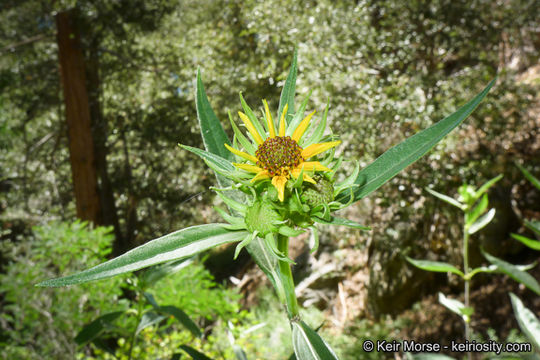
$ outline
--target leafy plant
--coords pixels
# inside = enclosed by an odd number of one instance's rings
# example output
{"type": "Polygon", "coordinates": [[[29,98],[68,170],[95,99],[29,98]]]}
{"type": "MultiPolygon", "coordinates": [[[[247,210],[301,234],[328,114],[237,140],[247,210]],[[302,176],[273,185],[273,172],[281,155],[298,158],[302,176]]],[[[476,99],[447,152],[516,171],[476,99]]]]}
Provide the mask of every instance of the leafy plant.
{"type": "Polygon", "coordinates": [[[33,236],[19,242],[2,241],[0,244],[3,255],[7,262],[3,264],[5,272],[0,274],[0,294],[2,298],[2,312],[0,316],[0,347],[6,359],[40,359],[44,358],[65,359],[74,359],[78,349],[73,339],[80,328],[101,312],[113,312],[125,307],[120,300],[122,277],[117,278],[112,281],[93,284],[86,284],[79,287],[58,289],[38,289],[31,285],[45,276],[52,277],[105,261],[110,252],[112,241],[111,228],[99,227],[92,229],[84,222],[77,221],[70,223],[56,221],[33,227],[33,236]]]}
{"type": "MultiPolygon", "coordinates": [[[[300,317],[290,265],[293,261],[288,256],[289,238],[310,230],[318,239],[315,223],[344,225],[362,229],[369,229],[352,221],[334,217],[333,212],[346,207],[373,192],[428,151],[441,139],[464,120],[483,99],[494,84],[494,80],[478,95],[451,115],[390,149],[361,171],[358,167],[344,182],[336,183],[334,176],[342,161],[333,150],[340,142],[334,134],[325,135],[327,110],[316,126],[311,120],[314,113],[304,116],[309,94],[296,111],[294,103],[297,66],[295,53],[281,96],[277,117],[272,115],[265,100],[262,122],[240,96],[243,111],[239,115],[248,132],[247,137],[231,122],[235,135],[232,143],[227,137],[208,101],[199,72],[197,79],[196,105],[198,117],[206,150],[183,146],[188,150],[200,156],[216,174],[220,188],[213,188],[229,208],[229,214],[224,210],[217,210],[227,223],[200,225],[180,230],[147,243],[105,263],[73,275],[41,282],[38,286],[66,286],[110,277],[168,261],[183,259],[213,247],[238,241],[236,256],[244,247],[270,280],[287,311],[292,330],[294,350],[298,359],[325,359],[338,358],[314,330],[310,329],[300,317]]],[[[316,250],[316,241],[312,251],[316,250]]]]}
{"type": "MultiPolygon", "coordinates": [[[[459,197],[456,199],[431,189],[425,188],[429,193],[441,200],[460,209],[463,213],[464,218],[463,227],[463,239],[461,244],[463,260],[463,266],[460,270],[454,265],[443,262],[424,260],[418,260],[407,257],[407,261],[418,268],[428,271],[437,272],[452,273],[460,277],[464,282],[464,302],[447,297],[439,292],[439,302],[447,308],[461,317],[465,325],[465,336],[467,340],[471,340],[470,320],[474,310],[470,303],[470,283],[475,274],[500,272],[508,275],[515,280],[523,284],[536,293],[540,295],[540,286],[536,280],[525,271],[533,266],[516,266],[482,251],[483,255],[492,265],[479,267],[471,269],[469,265],[469,242],[470,236],[487,226],[493,219],[495,215],[495,208],[488,209],[488,189],[501,179],[502,174],[488,181],[477,189],[473,185],[463,184],[458,190],[459,197]]],[[[467,354],[471,359],[471,353],[467,354]]]]}

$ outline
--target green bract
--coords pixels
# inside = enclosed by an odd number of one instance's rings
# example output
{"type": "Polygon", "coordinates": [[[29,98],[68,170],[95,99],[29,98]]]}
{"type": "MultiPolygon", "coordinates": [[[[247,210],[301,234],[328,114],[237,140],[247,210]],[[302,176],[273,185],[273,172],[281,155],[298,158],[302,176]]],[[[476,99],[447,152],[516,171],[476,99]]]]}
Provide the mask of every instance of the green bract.
{"type": "Polygon", "coordinates": [[[196,154],[215,172],[219,188],[214,188],[229,210],[216,208],[227,224],[208,224],[184,229],[151,241],[112,260],[77,274],[42,282],[37,286],[64,286],[105,278],[149,266],[185,258],[201,251],[228,243],[237,242],[235,258],[244,247],[272,283],[280,300],[286,307],[292,327],[294,349],[298,360],[337,358],[334,353],[315,331],[300,319],[288,253],[289,238],[310,230],[315,241],[312,251],[318,249],[317,225],[338,225],[365,230],[369,228],[353,221],[336,217],[335,212],[348,206],[376,190],[403,169],[417,160],[467,117],[483,99],[494,84],[494,80],[477,96],[451,115],[390,149],[362,170],[357,164],[353,172],[342,182],[336,182],[335,174],[343,160],[335,155],[335,149],[340,143],[339,138],[327,129],[328,105],[320,119],[316,121],[315,111],[305,116],[309,94],[295,110],[295,89],[297,73],[296,51],[282,91],[277,112],[272,114],[265,100],[263,114],[258,118],[240,94],[240,101],[243,112],[237,113],[247,132],[242,131],[229,113],[234,139],[230,140],[208,101],[199,71],[197,75],[196,106],[205,150],[184,146],[183,148],[196,154]]]}

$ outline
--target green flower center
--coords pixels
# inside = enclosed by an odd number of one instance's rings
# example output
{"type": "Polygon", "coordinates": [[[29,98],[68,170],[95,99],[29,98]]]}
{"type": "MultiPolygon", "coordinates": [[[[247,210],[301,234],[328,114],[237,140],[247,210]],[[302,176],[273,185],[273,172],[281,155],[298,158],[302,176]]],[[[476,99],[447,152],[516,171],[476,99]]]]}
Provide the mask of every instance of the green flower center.
{"type": "Polygon", "coordinates": [[[256,165],[268,171],[270,177],[284,175],[284,172],[297,166],[304,160],[301,155],[302,149],[295,140],[288,136],[283,137],[277,136],[278,137],[269,138],[261,144],[259,146],[255,154],[258,160],[256,165]]]}

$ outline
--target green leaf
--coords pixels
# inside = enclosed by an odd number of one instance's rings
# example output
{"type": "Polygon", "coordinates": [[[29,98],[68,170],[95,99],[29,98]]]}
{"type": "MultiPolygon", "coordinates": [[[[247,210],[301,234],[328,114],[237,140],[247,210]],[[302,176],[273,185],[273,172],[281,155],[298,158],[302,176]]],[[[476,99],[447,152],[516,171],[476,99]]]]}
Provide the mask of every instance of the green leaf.
{"type": "Polygon", "coordinates": [[[288,107],[287,113],[285,117],[286,121],[290,120],[295,112],[294,102],[297,72],[297,50],[295,49],[290,69],[282,90],[278,110],[278,119],[280,118],[286,103],[288,107]]]}
{"type": "Polygon", "coordinates": [[[522,331],[533,344],[540,350],[540,322],[533,312],[524,306],[521,300],[513,293],[509,293],[514,311],[515,316],[519,326],[522,331]]]}
{"type": "Polygon", "coordinates": [[[231,160],[233,159],[232,154],[224,146],[224,144],[231,145],[231,143],[224,130],[220,122],[214,112],[209,102],[202,82],[200,70],[198,70],[197,75],[196,102],[197,115],[201,129],[201,133],[205,147],[210,153],[215,154],[225,159],[231,160]]]}
{"type": "MultiPolygon", "coordinates": [[[[200,125],[202,138],[207,151],[224,159],[232,161],[234,157],[232,153],[225,148],[223,144],[232,145],[224,130],[220,122],[214,112],[209,102],[204,89],[201,76],[200,69],[197,72],[196,103],[197,116],[200,125]]],[[[222,187],[230,186],[230,180],[220,174],[216,174],[218,184],[222,187]]]]}
{"type": "Polygon", "coordinates": [[[237,360],[248,360],[247,356],[242,348],[238,345],[234,344],[233,347],[233,351],[237,360]]]}
{"type": "Polygon", "coordinates": [[[235,171],[234,165],[228,160],[212,153],[204,150],[180,144],[179,144],[182,148],[191,152],[197,155],[203,159],[208,165],[211,169],[215,171],[218,175],[229,176],[235,171]]]}
{"type": "Polygon", "coordinates": [[[405,258],[413,265],[421,269],[434,272],[450,272],[458,275],[462,277],[464,276],[463,272],[458,269],[454,266],[450,264],[442,262],[425,260],[417,260],[407,257],[405,258]]]}
{"type": "Polygon", "coordinates": [[[212,359],[203,354],[191,347],[187,345],[182,345],[179,347],[192,357],[193,360],[212,360],[212,359]]]}
{"type": "Polygon", "coordinates": [[[224,244],[239,241],[248,234],[244,231],[230,231],[225,228],[226,224],[208,224],[186,228],[172,233],[146,243],[118,257],[79,273],[60,278],[46,280],[36,285],[42,287],[54,287],[72,285],[102,279],[137,270],[164,262],[186,258],[208,249],[224,244]]]}
{"type": "Polygon", "coordinates": [[[201,337],[202,335],[200,330],[196,323],[182,310],[180,308],[173,306],[169,305],[167,306],[161,306],[157,309],[160,313],[165,314],[171,315],[192,333],[196,337],[201,337]]]}
{"type": "Polygon", "coordinates": [[[487,194],[484,194],[484,195],[478,204],[471,210],[467,211],[465,218],[466,218],[466,224],[468,227],[472,225],[478,218],[487,209],[488,203],[488,198],[487,194]]]}
{"type": "Polygon", "coordinates": [[[450,310],[463,318],[467,322],[469,322],[470,317],[474,312],[473,308],[465,306],[461,301],[454,299],[448,298],[443,294],[439,292],[439,296],[438,298],[440,303],[450,310]]]}
{"type": "Polygon", "coordinates": [[[431,189],[426,187],[425,190],[431,194],[432,195],[450,204],[463,210],[466,206],[455,199],[449,196],[443,194],[431,189]]]}
{"type": "MultiPolygon", "coordinates": [[[[473,99],[449,116],[428,128],[410,137],[404,141],[388,150],[368,166],[360,171],[355,183],[359,185],[354,192],[354,201],[361,199],[377,189],[392,178],[403,169],[417,160],[434,146],[447,134],[467,118],[483,99],[487,94],[495,82],[496,78],[488,84],[486,88],[473,99]]],[[[337,200],[343,203],[347,203],[349,199],[348,194],[341,194],[337,200]]]]}
{"type": "Polygon", "coordinates": [[[483,215],[475,222],[471,225],[467,227],[469,229],[467,230],[469,234],[473,234],[485,227],[490,221],[494,218],[496,210],[493,208],[483,215]]]}
{"type": "Polygon", "coordinates": [[[192,263],[192,259],[180,259],[182,260],[173,261],[152,267],[147,270],[142,274],[141,278],[141,283],[143,287],[147,287],[153,285],[158,281],[169,275],[173,274],[188,266],[192,263]]]}
{"type": "Polygon", "coordinates": [[[151,311],[144,313],[137,327],[136,331],[136,335],[138,334],[144,329],[153,325],[157,324],[166,318],[167,317],[158,314],[152,311],[151,311]]]}
{"type": "Polygon", "coordinates": [[[292,342],[296,357],[299,360],[325,360],[338,359],[338,358],[333,351],[319,335],[300,319],[300,321],[291,321],[292,329],[292,342]]]}
{"type": "Polygon", "coordinates": [[[304,148],[312,144],[319,143],[319,142],[323,136],[324,132],[326,129],[327,118],[329,107],[329,101],[327,104],[322,118],[313,132],[310,136],[307,136],[303,143],[304,148]]]}
{"type": "Polygon", "coordinates": [[[540,251],[540,241],[535,240],[528,238],[527,237],[512,233],[511,236],[522,243],[526,246],[534,250],[540,251]]]}
{"type": "Polygon", "coordinates": [[[371,228],[360,224],[354,221],[347,219],[340,218],[331,216],[329,221],[323,219],[319,217],[312,217],[315,222],[327,225],[342,226],[346,226],[352,228],[364,230],[371,230],[371,228]]]}
{"type": "Polygon", "coordinates": [[[252,155],[255,155],[256,149],[252,142],[247,139],[244,134],[240,131],[238,127],[235,123],[230,112],[228,114],[231,125],[233,129],[233,131],[236,137],[240,143],[247,152],[252,155]]]}
{"type": "Polygon", "coordinates": [[[540,190],[540,180],[538,179],[534,176],[526,169],[517,163],[516,164],[516,165],[521,171],[526,178],[539,190],[540,190]]]}
{"type": "MultiPolygon", "coordinates": [[[[307,104],[312,93],[312,91],[309,91],[307,95],[302,102],[298,110],[294,115],[287,127],[286,131],[286,135],[288,136],[292,136],[297,127],[298,127],[304,118],[304,115],[307,104]]],[[[302,137],[302,139],[299,144],[301,146],[305,148],[306,146],[303,142],[304,137],[302,137]]]]}
{"type": "Polygon", "coordinates": [[[258,237],[256,237],[245,247],[255,262],[268,277],[275,289],[281,302],[285,302],[285,287],[279,274],[279,266],[278,261],[272,250],[267,246],[265,241],[258,237]]]}
{"type": "Polygon", "coordinates": [[[526,227],[528,228],[537,234],[540,235],[540,221],[534,220],[525,220],[524,222],[526,227]]]}
{"type": "Polygon", "coordinates": [[[489,262],[497,266],[498,270],[506,274],[518,282],[521,283],[533,291],[538,295],[540,295],[540,286],[536,280],[529,274],[519,269],[514,265],[504,261],[504,260],[495,257],[483,251],[482,252],[483,254],[489,262]]]}
{"type": "Polygon", "coordinates": [[[475,193],[475,194],[474,198],[477,199],[481,196],[491,187],[503,177],[502,173],[494,178],[488,181],[479,188],[475,193]]]}
{"type": "Polygon", "coordinates": [[[115,320],[120,316],[126,312],[124,311],[118,311],[105,314],[97,318],[87,325],[84,326],[81,330],[76,336],[74,340],[78,345],[82,345],[87,343],[91,341],[100,335],[106,328],[111,327],[111,323],[115,320]]]}

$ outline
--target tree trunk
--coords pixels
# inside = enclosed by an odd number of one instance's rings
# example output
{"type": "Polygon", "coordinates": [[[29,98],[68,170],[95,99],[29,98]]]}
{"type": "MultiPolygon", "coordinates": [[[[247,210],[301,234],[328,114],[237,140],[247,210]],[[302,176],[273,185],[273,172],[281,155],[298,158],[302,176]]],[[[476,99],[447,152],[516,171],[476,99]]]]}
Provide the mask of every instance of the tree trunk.
{"type": "Polygon", "coordinates": [[[94,144],[91,129],[91,120],[86,83],[84,62],[79,35],[73,22],[72,11],[60,12],[56,17],[60,67],[64,93],[69,142],[70,159],[77,212],[77,216],[81,219],[90,221],[97,225],[101,223],[101,211],[94,151],[94,144]]]}

